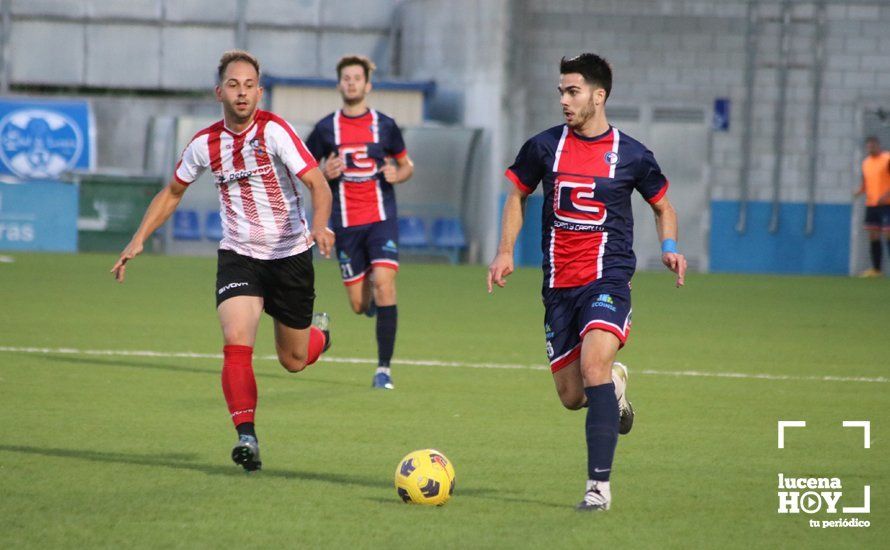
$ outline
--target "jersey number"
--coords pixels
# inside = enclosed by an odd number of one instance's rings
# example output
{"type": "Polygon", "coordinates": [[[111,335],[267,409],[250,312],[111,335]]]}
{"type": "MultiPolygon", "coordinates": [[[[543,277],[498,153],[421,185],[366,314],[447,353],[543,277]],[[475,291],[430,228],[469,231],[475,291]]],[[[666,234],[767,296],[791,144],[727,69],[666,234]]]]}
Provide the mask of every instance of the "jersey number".
{"type": "Polygon", "coordinates": [[[602,202],[594,200],[594,194],[596,183],[593,178],[587,178],[572,176],[571,180],[580,180],[589,179],[589,181],[570,181],[558,176],[555,183],[554,204],[554,213],[557,218],[566,222],[583,225],[601,225],[605,222],[607,215],[606,205],[602,202]]]}

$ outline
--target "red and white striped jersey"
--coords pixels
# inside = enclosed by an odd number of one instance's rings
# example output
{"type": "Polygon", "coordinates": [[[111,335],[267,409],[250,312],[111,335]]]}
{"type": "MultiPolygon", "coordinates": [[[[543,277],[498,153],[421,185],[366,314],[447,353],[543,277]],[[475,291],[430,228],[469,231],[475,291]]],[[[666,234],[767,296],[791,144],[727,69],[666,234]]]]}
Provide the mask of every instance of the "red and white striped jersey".
{"type": "Polygon", "coordinates": [[[212,171],[219,195],[223,234],[220,248],[258,259],[279,259],[299,254],[309,248],[309,230],[297,181],[309,170],[318,165],[290,124],[280,117],[267,111],[257,110],[254,121],[248,128],[238,134],[229,130],[222,120],[198,132],[184,150],[173,176],[182,185],[191,185],[208,167],[212,171]]]}

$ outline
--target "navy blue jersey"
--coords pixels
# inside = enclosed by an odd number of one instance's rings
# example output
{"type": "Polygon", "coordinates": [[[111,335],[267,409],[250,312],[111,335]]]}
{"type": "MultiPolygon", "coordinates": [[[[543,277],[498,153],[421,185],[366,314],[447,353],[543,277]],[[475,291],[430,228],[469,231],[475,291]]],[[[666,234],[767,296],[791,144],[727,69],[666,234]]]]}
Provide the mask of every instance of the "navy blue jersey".
{"type": "Polygon", "coordinates": [[[582,137],[564,125],[551,128],[529,139],[521,148],[513,165],[507,169],[506,175],[523,193],[530,194],[543,182],[542,242],[544,279],[544,288],[562,288],[582,286],[599,279],[606,278],[629,282],[635,270],[636,262],[633,250],[633,225],[631,194],[636,189],[650,204],[659,201],[667,191],[668,182],[651,153],[645,146],[613,127],[601,135],[593,138],[582,137]]]}
{"type": "Polygon", "coordinates": [[[355,117],[347,116],[339,110],[325,117],[318,122],[306,142],[307,149],[320,161],[335,152],[346,166],[340,179],[330,181],[333,197],[331,224],[334,230],[396,218],[395,194],[392,185],[386,182],[380,170],[385,164],[387,157],[400,158],[407,154],[401,132],[393,119],[370,108],[365,114],[355,117]]]}

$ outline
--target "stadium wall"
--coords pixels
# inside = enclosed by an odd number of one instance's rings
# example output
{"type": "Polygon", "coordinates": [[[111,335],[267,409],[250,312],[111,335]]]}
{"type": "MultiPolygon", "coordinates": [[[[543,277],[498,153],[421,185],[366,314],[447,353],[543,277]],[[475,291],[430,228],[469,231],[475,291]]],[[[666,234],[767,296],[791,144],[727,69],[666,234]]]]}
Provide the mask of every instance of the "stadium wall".
{"type": "Polygon", "coordinates": [[[153,116],[216,116],[219,111],[210,92],[215,82],[215,70],[221,51],[244,46],[260,57],[264,72],[271,74],[331,78],[337,58],[346,53],[361,52],[374,57],[383,76],[389,71],[391,22],[398,0],[195,0],[184,2],[169,0],[10,0],[8,37],[3,75],[3,93],[17,95],[89,98],[93,106],[99,130],[97,134],[98,169],[142,172],[146,167],[146,139],[153,116]]]}
{"type": "Polygon", "coordinates": [[[787,31],[789,47],[784,134],[778,196],[781,205],[777,231],[766,239],[823,251],[822,230],[840,227],[839,235],[848,235],[846,243],[833,236],[823,262],[790,262],[776,255],[741,254],[729,262],[725,250],[756,250],[765,243],[761,201],[773,200],[772,173],[777,151],[774,146],[779,92],[780,2],[760,2],[756,11],[758,22],[750,165],[747,196],[750,201],[745,232],[729,235],[724,229],[737,225],[739,208],[726,203],[744,198],[741,182],[743,125],[741,116],[746,96],[746,41],[747,1],[639,0],[584,2],[569,0],[527,0],[516,3],[524,21],[522,50],[511,50],[520,62],[513,63],[515,106],[512,112],[522,119],[521,129],[507,138],[515,152],[525,137],[559,122],[561,115],[554,91],[560,57],[585,50],[600,53],[613,63],[616,75],[611,100],[624,105],[668,104],[699,105],[710,110],[716,98],[729,98],[731,107],[729,131],[713,132],[708,159],[710,170],[709,194],[712,199],[710,253],[712,270],[846,273],[839,257],[850,257],[851,243],[863,242],[856,223],[849,232],[851,191],[858,186],[863,134],[862,114],[878,105],[890,105],[890,38],[890,3],[873,1],[826,1],[824,31],[825,60],[821,93],[815,185],[815,232],[804,234],[805,220],[798,215],[799,205],[807,200],[813,102],[813,48],[816,43],[817,2],[791,1],[792,24],[787,31]]]}

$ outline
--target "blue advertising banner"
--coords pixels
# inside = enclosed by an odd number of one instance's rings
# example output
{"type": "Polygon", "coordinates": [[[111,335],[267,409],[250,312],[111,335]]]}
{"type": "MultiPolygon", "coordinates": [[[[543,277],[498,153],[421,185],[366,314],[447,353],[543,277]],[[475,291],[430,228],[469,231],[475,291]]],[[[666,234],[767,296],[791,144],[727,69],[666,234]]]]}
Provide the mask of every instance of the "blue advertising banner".
{"type": "Polygon", "coordinates": [[[60,101],[8,98],[2,98],[0,102],[0,176],[9,175],[19,179],[38,179],[55,178],[64,171],[79,170],[85,171],[94,169],[94,127],[91,109],[87,101],[60,101]]]}
{"type": "Polygon", "coordinates": [[[20,184],[0,183],[0,250],[71,252],[75,252],[77,247],[78,189],[76,185],[49,181],[34,181],[20,184]]]}

